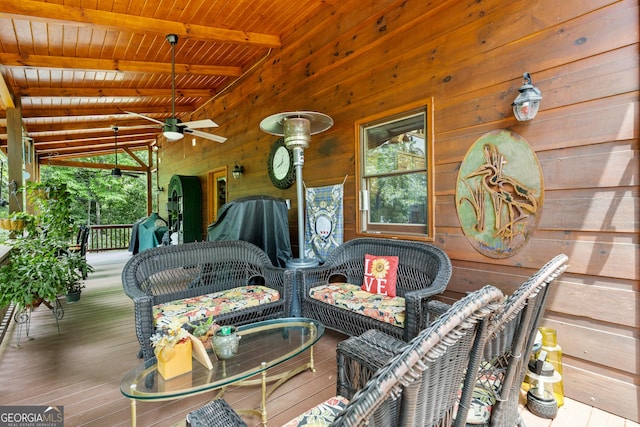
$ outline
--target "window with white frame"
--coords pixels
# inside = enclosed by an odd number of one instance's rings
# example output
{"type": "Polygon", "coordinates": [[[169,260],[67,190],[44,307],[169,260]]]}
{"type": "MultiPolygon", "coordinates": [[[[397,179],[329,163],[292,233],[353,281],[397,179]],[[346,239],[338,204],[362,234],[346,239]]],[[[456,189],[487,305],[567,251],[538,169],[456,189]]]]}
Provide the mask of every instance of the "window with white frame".
{"type": "Polygon", "coordinates": [[[433,180],[432,149],[433,143],[432,102],[430,100],[361,120],[356,123],[357,140],[359,197],[358,202],[359,215],[358,228],[361,233],[381,234],[393,236],[414,237],[428,240],[433,238],[433,180]]]}

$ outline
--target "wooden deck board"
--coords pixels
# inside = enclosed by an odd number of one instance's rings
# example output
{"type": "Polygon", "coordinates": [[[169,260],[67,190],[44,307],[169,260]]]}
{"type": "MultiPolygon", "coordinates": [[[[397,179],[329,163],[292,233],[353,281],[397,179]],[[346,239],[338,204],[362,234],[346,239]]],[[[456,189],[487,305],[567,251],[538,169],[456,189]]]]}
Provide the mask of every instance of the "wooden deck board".
{"type": "MultiPolygon", "coordinates": [[[[134,331],[132,303],[122,292],[120,277],[121,269],[130,256],[126,253],[89,254],[96,271],[90,275],[80,302],[75,304],[63,304],[65,315],[59,322],[60,332],[50,311],[43,306],[33,311],[29,338],[22,330],[20,346],[17,346],[18,330],[14,322],[0,348],[0,404],[5,405],[64,405],[66,426],[131,426],[131,402],[120,393],[120,381],[126,372],[141,362],[136,358],[138,346],[134,331]]],[[[281,425],[300,413],[335,394],[336,369],[335,346],[344,337],[339,333],[328,331],[314,349],[316,372],[305,372],[293,378],[273,393],[268,402],[269,426],[281,425]]],[[[555,421],[537,418],[522,407],[522,414],[529,427],[640,427],[638,424],[607,413],[567,398],[555,421]]],[[[208,393],[174,401],[137,403],[138,426],[182,426],[187,413],[205,403],[216,394],[208,393]]],[[[235,408],[258,408],[260,392],[259,387],[229,387],[224,397],[235,408]]],[[[304,354],[278,368],[284,369],[309,356],[304,354]]],[[[244,417],[249,426],[261,425],[256,417],[244,417]]]]}

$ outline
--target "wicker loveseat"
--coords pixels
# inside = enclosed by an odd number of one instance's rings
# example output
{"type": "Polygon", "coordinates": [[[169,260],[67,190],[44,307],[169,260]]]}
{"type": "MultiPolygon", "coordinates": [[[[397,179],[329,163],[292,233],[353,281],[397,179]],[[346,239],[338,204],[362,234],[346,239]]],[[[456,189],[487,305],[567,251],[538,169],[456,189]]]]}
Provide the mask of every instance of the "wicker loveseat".
{"type": "Polygon", "coordinates": [[[430,302],[432,297],[444,291],[450,279],[452,270],[450,259],[443,250],[431,244],[393,239],[375,238],[358,238],[346,242],[335,249],[321,267],[298,270],[296,281],[302,316],[315,319],[322,322],[326,327],[339,331],[351,336],[359,335],[370,329],[378,329],[407,342],[429,325],[429,306],[438,302],[430,302]],[[351,291],[363,284],[366,254],[378,256],[398,256],[396,298],[382,298],[377,295],[363,297],[363,292],[343,292],[343,284],[350,284],[351,291]],[[338,298],[344,297],[340,303],[333,297],[341,293],[338,298]],[[392,317],[385,311],[397,310],[392,317]]]}
{"type": "Polygon", "coordinates": [[[158,247],[141,252],[132,257],[122,270],[123,291],[134,301],[135,325],[136,333],[145,361],[155,356],[149,339],[153,333],[176,318],[183,322],[195,322],[214,315],[216,323],[237,325],[286,316],[290,312],[293,284],[293,272],[273,266],[266,253],[253,244],[242,241],[210,241],[158,247]]]}

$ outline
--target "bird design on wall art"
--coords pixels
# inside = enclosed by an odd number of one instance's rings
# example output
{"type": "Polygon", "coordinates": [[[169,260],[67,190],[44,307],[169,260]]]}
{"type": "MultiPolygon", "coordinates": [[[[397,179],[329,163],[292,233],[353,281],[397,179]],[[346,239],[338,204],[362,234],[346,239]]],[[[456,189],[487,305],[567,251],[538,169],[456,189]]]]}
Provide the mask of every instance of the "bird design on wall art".
{"type": "Polygon", "coordinates": [[[509,131],[493,131],[478,139],[470,149],[460,169],[456,191],[456,209],[465,234],[479,251],[489,256],[500,258],[511,256],[522,248],[537,225],[543,195],[542,176],[539,164],[535,154],[526,141],[519,136],[509,131]]]}

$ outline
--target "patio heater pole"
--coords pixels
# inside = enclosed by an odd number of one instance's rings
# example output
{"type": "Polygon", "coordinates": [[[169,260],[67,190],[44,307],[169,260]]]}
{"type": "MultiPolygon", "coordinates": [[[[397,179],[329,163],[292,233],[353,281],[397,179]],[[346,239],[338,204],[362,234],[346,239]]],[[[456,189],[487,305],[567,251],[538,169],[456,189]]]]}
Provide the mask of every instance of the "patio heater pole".
{"type": "Polygon", "coordinates": [[[260,125],[262,130],[273,135],[284,136],[284,141],[287,148],[292,151],[294,164],[296,171],[297,206],[299,258],[290,260],[286,265],[293,268],[300,268],[311,267],[319,263],[314,259],[305,259],[304,207],[303,182],[302,170],[304,162],[304,149],[308,147],[312,135],[325,131],[333,125],[333,120],[323,113],[303,111],[304,112],[288,112],[275,114],[264,119],[260,125]]]}

